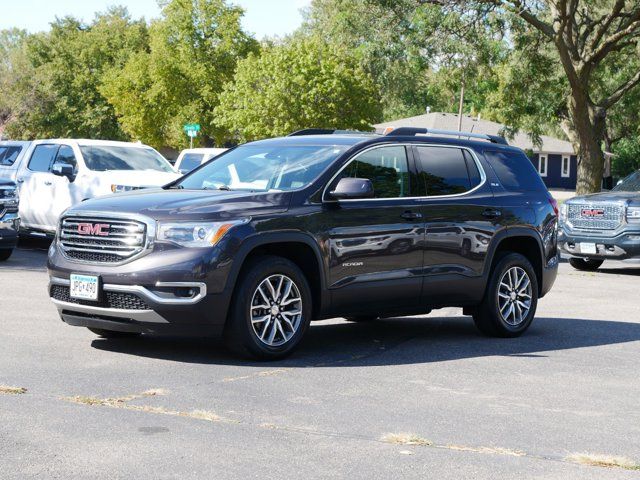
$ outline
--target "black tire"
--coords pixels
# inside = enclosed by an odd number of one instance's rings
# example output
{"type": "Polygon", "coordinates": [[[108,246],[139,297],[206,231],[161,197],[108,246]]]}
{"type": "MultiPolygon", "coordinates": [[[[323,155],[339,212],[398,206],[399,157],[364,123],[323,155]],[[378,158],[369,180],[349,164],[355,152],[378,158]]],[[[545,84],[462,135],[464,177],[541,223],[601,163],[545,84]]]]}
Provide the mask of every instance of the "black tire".
{"type": "Polygon", "coordinates": [[[359,323],[364,323],[371,322],[375,321],[379,319],[379,316],[372,316],[374,315],[367,316],[364,315],[360,316],[356,316],[344,317],[345,320],[350,322],[359,323]]]}
{"type": "Polygon", "coordinates": [[[11,256],[13,252],[13,249],[1,249],[0,252],[0,261],[4,261],[8,260],[11,256]]]}
{"type": "MultiPolygon", "coordinates": [[[[312,295],[307,279],[298,266],[287,259],[276,256],[262,256],[252,260],[245,266],[237,282],[233,295],[231,307],[224,334],[225,342],[229,348],[239,354],[261,360],[274,360],[286,357],[296,348],[309,327],[312,313],[312,295]],[[258,292],[258,288],[270,279],[277,283],[278,277],[284,277],[293,283],[288,297],[279,296],[270,309],[254,309],[263,304],[268,305],[269,299],[265,300],[258,292]],[[261,322],[252,322],[251,313],[258,318],[269,317],[261,322]],[[283,304],[296,298],[301,300],[285,305],[283,304]],[[292,315],[292,311],[300,311],[300,314],[292,315]],[[261,340],[259,331],[264,326],[261,340]],[[284,338],[284,333],[292,336],[284,338]],[[274,313],[273,306],[278,307],[274,313]],[[275,336],[270,335],[275,330],[275,336]],[[296,327],[291,329],[288,325],[296,327]],[[289,314],[285,318],[285,312],[289,314]]],[[[273,283],[274,291],[281,290],[273,283]]],[[[267,297],[272,298],[269,291],[267,297]]],[[[284,286],[285,292],[288,286],[284,286]]]]}
{"type": "MultiPolygon", "coordinates": [[[[516,253],[508,253],[497,259],[489,280],[484,299],[475,312],[473,318],[478,329],[485,335],[499,337],[518,337],[528,329],[535,315],[539,293],[537,279],[534,269],[526,257],[516,253]],[[530,288],[520,297],[519,291],[524,291],[524,287],[513,291],[514,299],[511,294],[505,295],[505,289],[502,285],[510,283],[507,277],[508,272],[515,272],[523,271],[529,281],[530,288]],[[501,302],[505,302],[503,312],[507,312],[508,321],[504,319],[504,315],[501,311],[501,302]],[[530,308],[523,313],[525,304],[530,308]],[[528,304],[525,295],[529,295],[528,304]],[[510,316],[513,307],[513,318],[510,316]],[[500,283],[504,276],[504,284],[500,283]],[[518,309],[520,314],[518,319],[518,309]]],[[[524,280],[519,285],[525,285],[524,280]]]]}
{"type": "Polygon", "coordinates": [[[604,260],[588,259],[573,257],[569,259],[570,265],[574,268],[581,271],[595,271],[603,264],[604,260]]]}
{"type": "Polygon", "coordinates": [[[137,337],[142,334],[138,332],[125,332],[109,330],[91,327],[87,327],[90,331],[102,338],[132,338],[137,337]]]}

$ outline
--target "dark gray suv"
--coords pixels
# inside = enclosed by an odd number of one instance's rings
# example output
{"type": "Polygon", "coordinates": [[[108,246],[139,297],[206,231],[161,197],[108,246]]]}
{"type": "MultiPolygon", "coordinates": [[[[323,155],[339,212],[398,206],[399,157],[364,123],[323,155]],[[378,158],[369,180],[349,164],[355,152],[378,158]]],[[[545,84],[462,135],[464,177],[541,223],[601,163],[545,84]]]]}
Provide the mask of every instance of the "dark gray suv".
{"type": "Polygon", "coordinates": [[[65,323],[85,327],[104,337],[166,332],[196,335],[223,334],[231,348],[264,359],[283,357],[297,346],[312,320],[339,316],[355,321],[423,313],[446,306],[463,307],[484,334],[513,338],[525,332],[534,318],[538,299],[549,291],[557,275],[557,206],[526,155],[497,136],[400,128],[384,136],[316,130],[240,145],[161,189],[142,190],[89,200],[69,209],[63,216],[49,253],[50,295],[65,323]]]}
{"type": "Polygon", "coordinates": [[[18,207],[18,193],[17,188],[14,182],[0,179],[0,261],[5,261],[10,257],[18,241],[19,218],[18,207]]]}

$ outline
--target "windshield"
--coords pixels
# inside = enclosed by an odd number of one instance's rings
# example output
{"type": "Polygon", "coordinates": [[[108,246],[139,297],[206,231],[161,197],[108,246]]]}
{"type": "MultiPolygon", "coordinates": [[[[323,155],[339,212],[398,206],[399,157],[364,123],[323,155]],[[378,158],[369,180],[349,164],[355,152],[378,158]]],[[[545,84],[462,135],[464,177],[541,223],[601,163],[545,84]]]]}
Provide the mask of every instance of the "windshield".
{"type": "Polygon", "coordinates": [[[613,189],[613,191],[623,191],[636,192],[640,191],[640,170],[633,173],[624,179],[617,185],[613,189]]]}
{"type": "Polygon", "coordinates": [[[181,173],[187,173],[194,169],[201,164],[204,156],[203,154],[190,153],[186,153],[183,157],[180,164],[179,168],[181,173]]]}
{"type": "Polygon", "coordinates": [[[270,145],[262,146],[249,144],[229,151],[179,182],[175,187],[189,189],[221,189],[275,191],[286,191],[298,189],[306,186],[319,176],[338,156],[346,150],[347,146],[307,145],[286,146],[282,145],[270,145]]]}
{"type": "Polygon", "coordinates": [[[152,149],[141,147],[113,146],[81,146],[80,148],[87,167],[91,170],[98,171],[121,170],[148,170],[166,172],[173,172],[172,168],[166,159],[152,149]]]}

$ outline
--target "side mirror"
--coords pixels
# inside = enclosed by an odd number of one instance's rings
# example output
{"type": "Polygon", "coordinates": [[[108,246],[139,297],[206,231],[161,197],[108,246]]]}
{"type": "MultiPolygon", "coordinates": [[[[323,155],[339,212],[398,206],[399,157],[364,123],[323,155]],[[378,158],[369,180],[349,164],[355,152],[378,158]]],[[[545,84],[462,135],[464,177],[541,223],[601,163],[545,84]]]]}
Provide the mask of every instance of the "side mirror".
{"type": "Polygon", "coordinates": [[[55,163],[52,167],[52,173],[57,176],[67,177],[70,182],[73,182],[75,179],[74,170],[74,166],[64,163],[55,163]]]}
{"type": "Polygon", "coordinates": [[[356,178],[342,178],[338,183],[333,191],[330,192],[331,197],[335,199],[359,199],[374,198],[374,191],[372,182],[368,179],[356,178]]]}

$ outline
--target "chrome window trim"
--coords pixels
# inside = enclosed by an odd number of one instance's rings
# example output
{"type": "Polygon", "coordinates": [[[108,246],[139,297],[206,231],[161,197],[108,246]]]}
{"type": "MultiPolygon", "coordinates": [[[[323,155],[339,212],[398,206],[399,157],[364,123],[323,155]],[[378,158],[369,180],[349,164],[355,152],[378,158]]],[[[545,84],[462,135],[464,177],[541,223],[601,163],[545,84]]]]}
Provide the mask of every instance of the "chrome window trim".
{"type": "Polygon", "coordinates": [[[328,181],[323,189],[322,198],[322,202],[340,203],[347,202],[362,202],[400,200],[427,200],[447,198],[456,198],[466,196],[481,188],[487,181],[487,176],[475,152],[470,147],[444,144],[410,142],[394,143],[377,144],[358,152],[345,163],[332,178],[328,181]],[[356,199],[342,199],[340,200],[327,198],[326,196],[329,186],[351,162],[357,159],[360,155],[377,148],[390,147],[388,146],[421,147],[435,147],[452,148],[467,151],[475,162],[480,174],[481,182],[475,187],[465,192],[457,194],[426,196],[416,196],[356,199]]]}
{"type": "Polygon", "coordinates": [[[90,264],[106,266],[120,266],[140,258],[150,253],[153,248],[156,236],[157,222],[151,218],[140,214],[103,211],[75,211],[71,208],[63,213],[58,222],[56,233],[56,246],[60,251],[64,258],[71,262],[81,264],[90,264]],[[109,220],[133,220],[146,224],[146,233],[145,244],[140,252],[119,262],[88,262],[67,256],[61,242],[60,234],[63,221],[70,217],[80,217],[109,220]]]}
{"type": "MultiPolygon", "coordinates": [[[[192,298],[176,299],[169,299],[158,296],[144,286],[136,285],[102,284],[103,291],[138,294],[153,302],[164,305],[191,305],[199,302],[207,295],[207,288],[205,283],[201,282],[156,282],[155,286],[160,287],[173,287],[194,288],[198,289],[198,294],[192,298]]],[[[56,277],[50,277],[50,284],[55,285],[70,286],[70,280],[56,277]]],[[[99,307],[92,307],[102,310],[110,310],[99,307]]],[[[72,302],[67,305],[77,305],[72,302]]],[[[113,309],[111,310],[124,311],[120,309],[113,309]]],[[[56,302],[68,304],[63,302],[58,301],[56,302]]],[[[135,312],[139,310],[131,310],[135,312]]]]}

